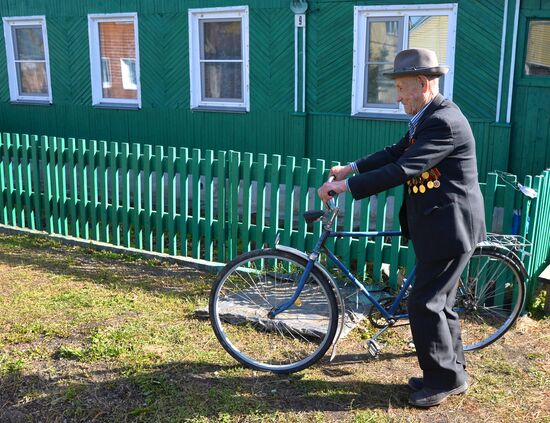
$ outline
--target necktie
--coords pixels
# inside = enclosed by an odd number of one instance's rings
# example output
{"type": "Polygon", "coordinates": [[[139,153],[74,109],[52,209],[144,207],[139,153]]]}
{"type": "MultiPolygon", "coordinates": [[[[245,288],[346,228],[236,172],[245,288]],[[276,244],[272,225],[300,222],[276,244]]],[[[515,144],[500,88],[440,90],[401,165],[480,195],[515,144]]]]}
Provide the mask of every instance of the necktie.
{"type": "Polygon", "coordinates": [[[409,142],[412,139],[415,131],[415,126],[410,120],[408,124],[409,130],[409,142]]]}

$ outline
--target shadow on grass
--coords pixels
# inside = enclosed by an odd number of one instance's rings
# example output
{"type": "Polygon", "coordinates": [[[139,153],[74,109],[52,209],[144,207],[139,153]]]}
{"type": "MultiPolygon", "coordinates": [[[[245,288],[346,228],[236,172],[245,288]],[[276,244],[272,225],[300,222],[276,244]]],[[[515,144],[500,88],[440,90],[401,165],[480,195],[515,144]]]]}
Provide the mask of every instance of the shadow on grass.
{"type": "Polygon", "coordinates": [[[354,409],[386,410],[390,407],[405,407],[409,392],[405,385],[373,383],[354,379],[342,380],[322,380],[314,378],[311,374],[277,375],[253,372],[237,367],[205,363],[177,362],[141,371],[120,368],[116,369],[90,371],[83,368],[71,374],[70,378],[46,374],[28,375],[13,373],[0,378],[0,421],[10,421],[23,416],[35,421],[61,421],[65,418],[75,421],[125,421],[131,417],[145,421],[152,419],[156,421],[174,420],[247,416],[265,416],[280,412],[348,412],[354,409]]]}
{"type": "Polygon", "coordinates": [[[205,295],[215,277],[215,274],[180,265],[166,265],[158,261],[147,260],[138,255],[125,255],[99,251],[93,248],[67,246],[54,240],[36,236],[14,236],[1,234],[2,238],[2,245],[0,249],[0,264],[27,266],[41,271],[45,270],[55,274],[95,283],[106,286],[115,286],[120,289],[128,290],[138,288],[153,292],[171,294],[181,294],[188,298],[205,295]],[[27,254],[20,254],[23,249],[27,254]]]}

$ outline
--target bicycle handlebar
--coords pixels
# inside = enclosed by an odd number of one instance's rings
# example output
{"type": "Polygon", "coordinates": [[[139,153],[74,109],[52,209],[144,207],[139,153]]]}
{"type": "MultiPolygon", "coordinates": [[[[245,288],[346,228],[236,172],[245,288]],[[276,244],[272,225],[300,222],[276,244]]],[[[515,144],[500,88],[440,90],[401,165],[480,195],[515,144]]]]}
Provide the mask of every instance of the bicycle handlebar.
{"type": "Polygon", "coordinates": [[[535,189],[525,186],[520,183],[516,181],[512,182],[512,181],[506,179],[506,176],[512,176],[510,173],[498,170],[494,170],[500,180],[505,184],[508,185],[517,190],[530,199],[534,199],[539,195],[535,189]]]}

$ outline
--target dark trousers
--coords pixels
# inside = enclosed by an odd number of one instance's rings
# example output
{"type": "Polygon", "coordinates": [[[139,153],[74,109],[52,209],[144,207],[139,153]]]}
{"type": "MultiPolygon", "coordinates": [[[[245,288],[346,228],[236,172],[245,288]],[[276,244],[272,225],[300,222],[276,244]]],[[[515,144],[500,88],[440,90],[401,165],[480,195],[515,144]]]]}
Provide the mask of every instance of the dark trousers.
{"type": "Polygon", "coordinates": [[[420,367],[423,371],[424,386],[436,389],[450,389],[458,386],[466,381],[465,362],[459,321],[458,316],[452,309],[455,299],[460,276],[474,250],[451,259],[417,263],[415,281],[408,300],[408,309],[411,329],[420,367]]]}

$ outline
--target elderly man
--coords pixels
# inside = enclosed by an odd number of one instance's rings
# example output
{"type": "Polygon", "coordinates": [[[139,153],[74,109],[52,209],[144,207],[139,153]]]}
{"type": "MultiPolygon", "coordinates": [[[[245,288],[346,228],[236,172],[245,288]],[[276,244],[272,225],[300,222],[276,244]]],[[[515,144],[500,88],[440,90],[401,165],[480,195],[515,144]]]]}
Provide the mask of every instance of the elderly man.
{"type": "Polygon", "coordinates": [[[318,193],[323,201],[328,201],[330,190],[338,193],[350,191],[354,199],[361,199],[401,184],[405,189],[403,205],[399,215],[403,233],[412,240],[417,258],[417,273],[414,285],[409,297],[408,306],[411,329],[423,378],[412,377],[407,384],[414,391],[409,398],[410,404],[421,407],[429,407],[439,404],[449,396],[467,392],[468,384],[458,316],[452,309],[456,294],[458,280],[477,243],[485,239],[484,205],[478,182],[474,138],[467,120],[456,105],[438,93],[438,78],[449,70],[439,65],[435,53],[426,49],[408,49],[400,52],[395,58],[393,71],[385,75],[394,79],[397,93],[397,100],[403,104],[406,113],[412,116],[407,134],[396,144],[344,166],[334,166],[329,173],[335,176],[335,180],[320,187],[318,193]]]}

